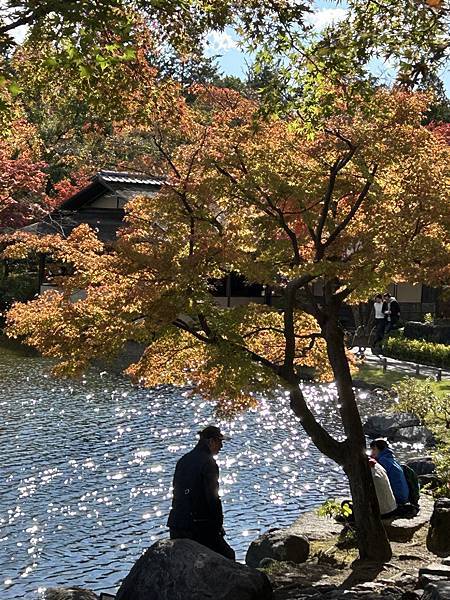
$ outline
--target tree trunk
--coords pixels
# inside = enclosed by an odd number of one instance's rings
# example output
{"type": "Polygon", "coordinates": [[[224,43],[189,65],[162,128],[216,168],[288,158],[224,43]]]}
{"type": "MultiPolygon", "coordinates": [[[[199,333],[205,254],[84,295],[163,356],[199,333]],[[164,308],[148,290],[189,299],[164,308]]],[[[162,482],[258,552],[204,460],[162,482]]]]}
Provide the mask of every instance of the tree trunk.
{"type": "Polygon", "coordinates": [[[387,536],[380,518],[378,503],[366,453],[366,442],[353,388],[353,383],[348,362],[345,351],[344,334],[338,322],[338,306],[335,306],[333,311],[326,320],[322,328],[327,345],[327,351],[336,381],[340,404],[340,412],[345,433],[347,437],[346,444],[347,449],[344,469],[348,477],[352,496],[359,551],[361,559],[368,559],[378,561],[387,561],[391,559],[392,553],[387,536]]]}
{"type": "Polygon", "coordinates": [[[392,551],[384,528],[380,518],[379,508],[372,477],[365,452],[360,448],[355,448],[348,453],[349,458],[344,468],[349,481],[353,505],[359,553],[361,559],[379,562],[388,562],[392,556],[392,551]]]}

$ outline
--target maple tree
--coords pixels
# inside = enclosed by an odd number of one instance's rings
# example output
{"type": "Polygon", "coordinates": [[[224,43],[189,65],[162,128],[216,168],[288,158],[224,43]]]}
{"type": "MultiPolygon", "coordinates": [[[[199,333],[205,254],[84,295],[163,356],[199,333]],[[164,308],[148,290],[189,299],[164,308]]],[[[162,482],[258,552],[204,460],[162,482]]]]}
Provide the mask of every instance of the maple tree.
{"type": "Polygon", "coordinates": [[[45,193],[47,175],[44,170],[46,166],[39,158],[39,150],[36,146],[37,141],[34,128],[23,119],[17,119],[5,136],[0,137],[0,232],[17,228],[25,225],[32,220],[43,216],[49,209],[48,200],[45,193]]]}
{"type": "Polygon", "coordinates": [[[442,139],[450,146],[450,123],[433,122],[428,125],[428,127],[434,134],[438,136],[442,139]]]}
{"type": "Polygon", "coordinates": [[[258,392],[276,393],[280,385],[289,391],[292,409],[319,450],[342,466],[350,481],[361,557],[385,560],[391,553],[381,521],[365,452],[365,439],[352,385],[351,369],[338,316],[344,302],[357,302],[393,280],[424,281],[436,285],[448,280],[450,258],[449,147],[420,123],[429,98],[395,90],[378,90],[360,111],[348,112],[344,95],[336,88],[334,113],[313,136],[295,119],[261,118],[258,104],[229,90],[197,87],[195,103],[188,105],[175,86],[167,99],[154,103],[147,131],[166,166],[167,182],[155,198],[137,198],[129,204],[125,226],[114,247],[106,249],[87,225],[75,229],[66,241],[56,236],[36,237],[19,233],[5,255],[15,258],[26,256],[31,251],[44,252],[72,265],[73,275],[60,279],[60,291],[51,291],[26,304],[16,304],[8,314],[8,334],[22,338],[45,354],[58,359],[57,373],[74,375],[86,367],[93,358],[112,356],[131,338],[147,346],[141,360],[127,371],[132,378],[148,386],[163,383],[185,385],[218,402],[218,409],[228,413],[255,405],[258,392]],[[318,421],[299,383],[311,368],[321,380],[335,379],[344,438],[334,438],[318,421]],[[256,304],[228,309],[218,307],[213,296],[214,281],[233,271],[250,281],[271,287],[277,299],[276,306],[256,304]],[[85,297],[72,302],[74,292],[85,289],[85,297]],[[313,293],[316,283],[324,289],[319,298],[313,293]]]}
{"type": "Polygon", "coordinates": [[[0,10],[0,61],[1,85],[8,83],[15,92],[20,90],[9,69],[9,59],[18,45],[13,33],[20,27],[27,27],[27,39],[33,44],[47,42],[55,49],[45,66],[51,70],[57,64],[69,69],[78,68],[88,82],[94,87],[100,73],[116,66],[120,61],[133,60],[140,35],[136,20],[149,24],[155,39],[161,45],[172,46],[188,55],[195,48],[200,48],[205,35],[212,30],[221,31],[229,25],[235,29],[247,50],[258,53],[261,65],[275,64],[278,77],[298,92],[315,98],[324,80],[346,85],[348,91],[364,88],[374,78],[369,73],[372,59],[389,60],[396,70],[399,81],[408,86],[433,82],[448,58],[450,46],[449,31],[449,12],[445,0],[371,0],[363,3],[353,0],[346,3],[346,19],[319,32],[312,26],[311,15],[318,7],[312,0],[297,2],[282,0],[257,1],[219,0],[212,2],[201,0],[99,0],[95,2],[58,0],[5,0],[0,10]]]}

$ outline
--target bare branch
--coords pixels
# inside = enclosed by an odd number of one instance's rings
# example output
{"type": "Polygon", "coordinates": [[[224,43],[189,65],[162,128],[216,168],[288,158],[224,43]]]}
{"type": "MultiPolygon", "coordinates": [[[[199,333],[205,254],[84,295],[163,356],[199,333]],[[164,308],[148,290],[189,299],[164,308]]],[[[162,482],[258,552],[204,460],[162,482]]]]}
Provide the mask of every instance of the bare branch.
{"type": "MultiPolygon", "coordinates": [[[[336,160],[331,169],[327,189],[322,200],[323,204],[321,213],[314,237],[316,248],[316,260],[320,260],[323,256],[323,250],[322,235],[329,211],[337,178],[340,172],[352,159],[356,151],[356,146],[351,145],[349,151],[342,157],[336,160]]],[[[350,145],[350,141],[346,142],[350,145]]]]}
{"type": "Polygon", "coordinates": [[[325,248],[332,244],[345,229],[357,212],[366,198],[374,179],[379,165],[374,165],[369,177],[366,182],[357,199],[351,209],[347,215],[335,229],[330,235],[327,240],[323,243],[323,247],[325,248]]]}

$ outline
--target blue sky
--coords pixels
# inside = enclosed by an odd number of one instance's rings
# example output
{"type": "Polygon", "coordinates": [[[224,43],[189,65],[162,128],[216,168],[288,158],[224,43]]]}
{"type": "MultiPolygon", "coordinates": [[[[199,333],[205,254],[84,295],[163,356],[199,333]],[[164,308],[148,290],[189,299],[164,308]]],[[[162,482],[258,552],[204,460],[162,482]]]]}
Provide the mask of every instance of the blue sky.
{"type": "MultiPolygon", "coordinates": [[[[224,73],[228,75],[234,75],[243,78],[247,70],[247,63],[251,62],[251,57],[243,52],[239,47],[238,38],[235,32],[230,27],[223,32],[214,32],[209,35],[207,39],[206,51],[211,55],[219,55],[218,62],[224,73]]],[[[346,12],[345,7],[345,3],[341,2],[323,1],[318,1],[313,4],[317,8],[310,19],[313,24],[318,30],[332,23],[345,18],[346,12]]],[[[450,95],[450,71],[448,67],[442,76],[448,95],[450,95]]],[[[373,69],[376,75],[389,73],[388,69],[380,63],[376,63],[373,69]]]]}
{"type": "MultiPolygon", "coordinates": [[[[251,62],[251,57],[243,52],[239,47],[238,38],[235,31],[228,27],[224,32],[212,32],[207,36],[205,45],[207,53],[210,55],[219,56],[218,62],[225,74],[244,77],[247,70],[247,63],[251,62]]],[[[346,12],[346,6],[345,1],[338,2],[337,0],[317,0],[312,3],[314,7],[314,11],[310,18],[311,23],[319,30],[324,27],[332,23],[345,18],[346,12]]],[[[446,71],[441,74],[448,94],[450,97],[450,70],[447,66],[446,71]]],[[[26,27],[20,27],[15,32],[16,39],[20,42],[26,34],[26,27]]],[[[376,75],[389,71],[378,62],[373,69],[376,75]]],[[[0,8],[4,7],[4,0],[0,0],[0,8]]]]}
{"type": "MultiPolygon", "coordinates": [[[[220,33],[214,32],[207,37],[207,52],[211,55],[220,55],[219,63],[225,74],[241,77],[245,75],[247,69],[246,64],[251,61],[251,57],[240,50],[238,43],[238,38],[236,34],[231,28],[227,28],[224,32],[220,33]]],[[[346,11],[344,3],[328,2],[323,0],[313,3],[316,9],[309,19],[314,26],[320,29],[334,22],[345,18],[346,11]]]]}

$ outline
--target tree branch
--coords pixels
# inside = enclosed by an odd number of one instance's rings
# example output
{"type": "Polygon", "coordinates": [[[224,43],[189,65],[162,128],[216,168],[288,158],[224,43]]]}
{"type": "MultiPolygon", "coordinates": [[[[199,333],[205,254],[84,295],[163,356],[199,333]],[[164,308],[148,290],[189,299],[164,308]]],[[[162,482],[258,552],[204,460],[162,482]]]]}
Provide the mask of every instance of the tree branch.
{"type": "Polygon", "coordinates": [[[331,169],[326,192],[322,200],[323,204],[321,213],[317,227],[314,233],[314,239],[316,247],[316,261],[320,260],[323,256],[324,247],[322,241],[322,235],[329,211],[337,178],[340,172],[352,159],[356,151],[356,146],[353,146],[349,140],[345,140],[350,149],[343,157],[336,159],[331,169]]]}
{"type": "Polygon", "coordinates": [[[377,163],[371,171],[369,179],[366,182],[357,199],[347,215],[335,229],[330,235],[327,240],[323,244],[323,248],[325,248],[332,244],[345,229],[361,206],[367,195],[374,180],[378,167],[377,163]]]}
{"type": "MultiPolygon", "coordinates": [[[[298,265],[302,262],[302,258],[300,254],[297,237],[294,231],[290,228],[285,219],[285,216],[281,208],[279,208],[273,200],[270,194],[264,191],[259,184],[256,183],[252,176],[251,180],[252,183],[263,197],[265,198],[268,205],[278,216],[278,221],[282,228],[288,236],[292,244],[294,255],[294,264],[298,265]]],[[[249,175],[248,170],[237,147],[235,145],[235,151],[238,157],[242,169],[245,175],[249,175]]]]}
{"type": "Polygon", "coordinates": [[[283,375],[288,382],[292,384],[296,383],[296,376],[294,367],[296,339],[294,317],[294,311],[296,304],[296,293],[300,288],[305,286],[315,278],[313,275],[305,275],[290,281],[287,286],[285,292],[284,321],[285,351],[285,358],[283,368],[283,375]]]}
{"type": "Polygon", "coordinates": [[[174,326],[185,331],[204,343],[211,345],[217,344],[220,342],[226,343],[236,350],[243,352],[253,361],[269,369],[278,376],[281,376],[281,369],[272,362],[247,348],[236,343],[222,338],[211,332],[211,336],[209,337],[203,335],[191,327],[185,322],[180,319],[176,319],[173,323],[174,326]]]}
{"type": "Polygon", "coordinates": [[[344,442],[340,442],[330,435],[322,425],[320,425],[306,403],[303,393],[299,387],[295,385],[290,392],[290,406],[294,413],[300,420],[302,425],[306,432],[311,438],[316,447],[324,454],[341,465],[344,465],[345,459],[345,447],[344,442]]]}

